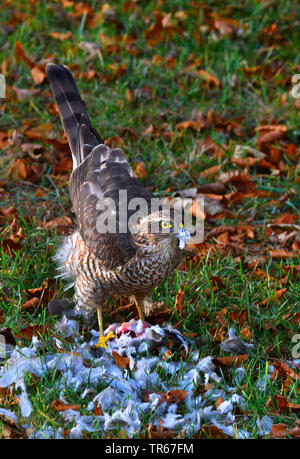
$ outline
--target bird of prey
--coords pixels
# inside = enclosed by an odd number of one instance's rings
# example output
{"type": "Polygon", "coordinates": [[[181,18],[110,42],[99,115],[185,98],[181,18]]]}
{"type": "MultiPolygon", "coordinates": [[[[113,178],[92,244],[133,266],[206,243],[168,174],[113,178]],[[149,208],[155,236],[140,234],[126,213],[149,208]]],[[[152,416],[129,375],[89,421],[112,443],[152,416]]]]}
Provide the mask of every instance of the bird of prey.
{"type": "Polygon", "coordinates": [[[72,154],[73,168],[69,184],[69,191],[77,223],[78,230],[66,238],[56,255],[63,277],[69,278],[75,290],[75,311],[89,321],[96,309],[100,329],[98,347],[107,347],[106,342],[113,337],[113,333],[103,336],[102,309],[106,296],[130,296],[136,305],[141,321],[151,311],[152,305],[151,299],[154,288],[163,282],[166,278],[179,264],[186,251],[184,250],[185,240],[189,235],[183,228],[176,230],[172,211],[167,214],[163,208],[151,210],[153,195],[135,178],[132,170],[120,148],[110,149],[104,142],[93,127],[72,75],[66,66],[50,63],[47,67],[47,73],[72,154]],[[136,201],[146,203],[146,211],[138,217],[132,227],[128,224],[136,209],[127,209],[127,203],[136,201]],[[101,224],[111,218],[115,220],[114,230],[102,229],[101,224]],[[120,191],[126,194],[126,205],[120,201],[120,191]]]}

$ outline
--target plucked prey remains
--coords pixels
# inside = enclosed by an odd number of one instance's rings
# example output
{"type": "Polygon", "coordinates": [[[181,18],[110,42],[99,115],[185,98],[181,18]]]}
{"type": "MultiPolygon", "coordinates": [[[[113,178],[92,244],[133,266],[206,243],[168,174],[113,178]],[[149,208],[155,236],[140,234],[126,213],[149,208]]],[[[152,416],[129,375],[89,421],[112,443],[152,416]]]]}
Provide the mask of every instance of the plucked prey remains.
{"type": "Polygon", "coordinates": [[[75,287],[75,310],[89,322],[95,310],[97,310],[100,333],[98,346],[106,347],[106,342],[113,335],[103,336],[102,311],[106,296],[115,295],[126,295],[133,298],[141,319],[151,311],[153,289],[164,281],[171,271],[177,267],[185,253],[183,249],[185,233],[175,231],[172,211],[167,216],[161,209],[151,212],[151,199],[155,197],[135,178],[132,170],[122,150],[117,148],[111,149],[106,145],[93,127],[72,75],[66,66],[51,64],[47,65],[47,73],[73,157],[73,169],[70,179],[69,190],[77,222],[78,230],[65,239],[56,256],[64,277],[70,278],[75,287]],[[124,205],[119,201],[120,190],[126,194],[128,202],[135,198],[142,198],[147,205],[147,212],[137,220],[135,232],[130,229],[129,220],[135,210],[127,210],[125,230],[123,218],[123,228],[121,233],[118,224],[124,216],[124,205]],[[114,204],[116,209],[111,212],[117,223],[115,232],[103,232],[98,230],[107,209],[108,197],[114,204]],[[152,232],[152,223],[156,224],[158,231],[152,232]]]}

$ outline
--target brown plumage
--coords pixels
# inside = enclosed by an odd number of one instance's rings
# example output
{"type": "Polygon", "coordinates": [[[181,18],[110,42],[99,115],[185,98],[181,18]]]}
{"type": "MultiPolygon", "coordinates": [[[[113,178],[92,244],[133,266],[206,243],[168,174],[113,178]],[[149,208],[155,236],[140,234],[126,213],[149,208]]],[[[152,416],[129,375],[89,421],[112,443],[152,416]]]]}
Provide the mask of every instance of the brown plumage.
{"type": "Polygon", "coordinates": [[[62,275],[71,279],[75,289],[75,310],[89,320],[97,308],[100,328],[101,346],[105,347],[102,325],[101,308],[107,295],[127,295],[134,298],[141,318],[143,309],[147,315],[151,310],[152,304],[151,300],[153,289],[164,281],[170,272],[176,268],[186,252],[179,248],[172,213],[168,215],[161,209],[151,213],[150,206],[153,195],[135,178],[122,150],[109,148],[93,128],[84,104],[79,94],[73,76],[65,66],[49,64],[46,69],[72,153],[74,168],[70,178],[69,189],[74,211],[76,215],[78,230],[66,239],[56,256],[62,271],[62,275]],[[123,232],[107,233],[100,233],[97,224],[102,221],[107,210],[104,205],[109,197],[115,205],[117,225],[124,220],[124,207],[119,201],[119,190],[126,191],[128,201],[137,198],[143,198],[148,210],[136,222],[137,232],[133,232],[129,226],[129,220],[135,211],[131,210],[125,218],[126,227],[123,232]],[[151,232],[151,225],[155,222],[160,232],[151,232]],[[165,227],[171,228],[167,232],[161,229],[165,227]]]}

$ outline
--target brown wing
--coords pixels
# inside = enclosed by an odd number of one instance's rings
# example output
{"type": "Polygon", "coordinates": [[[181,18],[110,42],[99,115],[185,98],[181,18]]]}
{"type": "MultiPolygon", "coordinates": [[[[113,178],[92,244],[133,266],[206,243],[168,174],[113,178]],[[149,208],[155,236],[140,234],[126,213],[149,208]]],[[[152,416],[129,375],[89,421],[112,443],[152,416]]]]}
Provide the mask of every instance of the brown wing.
{"type": "Polygon", "coordinates": [[[128,211],[125,228],[121,234],[118,230],[119,223],[124,215],[125,208],[119,201],[119,190],[125,190],[128,200],[135,198],[144,198],[150,210],[150,201],[153,195],[134,178],[132,169],[129,165],[123,152],[119,149],[111,149],[104,144],[101,138],[93,128],[82,99],[81,99],[72,75],[66,67],[60,65],[48,64],[47,72],[58,107],[63,126],[67,135],[72,154],[75,167],[71,175],[69,186],[70,194],[76,216],[81,237],[89,248],[99,257],[104,267],[111,269],[124,264],[136,253],[137,248],[127,227],[128,219],[135,210],[128,211]],[[106,205],[108,197],[113,201],[116,213],[116,233],[99,233],[99,226],[108,212],[106,205]]]}

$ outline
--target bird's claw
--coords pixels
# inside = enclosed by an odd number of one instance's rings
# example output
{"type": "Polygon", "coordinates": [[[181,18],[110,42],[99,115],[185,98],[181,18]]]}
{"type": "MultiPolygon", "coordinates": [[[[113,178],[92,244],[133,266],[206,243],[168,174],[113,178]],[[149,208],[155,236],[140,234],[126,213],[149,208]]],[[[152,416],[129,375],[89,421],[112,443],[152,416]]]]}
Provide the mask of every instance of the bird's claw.
{"type": "Polygon", "coordinates": [[[106,336],[102,335],[99,336],[99,338],[98,342],[95,347],[97,348],[101,347],[105,349],[106,348],[107,348],[106,342],[110,339],[115,337],[114,333],[111,330],[106,336]]]}

